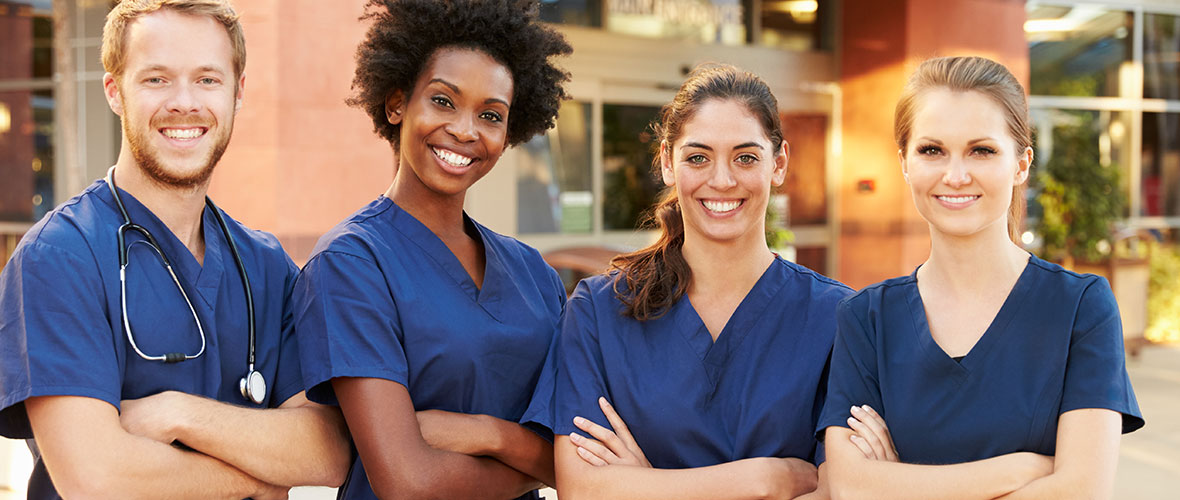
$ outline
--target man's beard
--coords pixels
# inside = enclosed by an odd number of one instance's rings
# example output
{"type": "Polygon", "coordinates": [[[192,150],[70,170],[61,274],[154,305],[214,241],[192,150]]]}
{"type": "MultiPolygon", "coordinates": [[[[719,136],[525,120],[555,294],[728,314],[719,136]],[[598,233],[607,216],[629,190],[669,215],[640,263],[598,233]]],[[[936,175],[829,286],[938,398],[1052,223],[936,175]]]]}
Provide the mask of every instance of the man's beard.
{"type": "MultiPolygon", "coordinates": [[[[157,152],[151,146],[147,138],[129,128],[127,120],[123,120],[123,133],[127,137],[132,157],[146,175],[155,181],[166,186],[182,188],[191,188],[207,183],[215,167],[227,148],[232,131],[232,126],[224,136],[216,138],[204,165],[199,169],[189,175],[179,175],[164,168],[159,159],[157,152]]],[[[154,126],[148,130],[157,130],[154,126]]]]}

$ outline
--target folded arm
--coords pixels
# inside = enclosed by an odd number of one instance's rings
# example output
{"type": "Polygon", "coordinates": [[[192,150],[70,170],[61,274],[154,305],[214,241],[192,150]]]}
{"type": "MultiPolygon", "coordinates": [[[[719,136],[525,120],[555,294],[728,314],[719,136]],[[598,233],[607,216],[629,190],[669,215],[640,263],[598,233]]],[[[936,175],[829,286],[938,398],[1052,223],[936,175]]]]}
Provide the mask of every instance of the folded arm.
{"type": "Polygon", "coordinates": [[[1101,409],[1080,409],[1064,413],[1059,417],[1056,454],[1052,473],[1031,482],[1016,491],[1001,497],[1006,500],[1035,499],[1109,499],[1112,493],[1121,437],[1121,415],[1111,410],[1101,409]]]}
{"type": "Polygon", "coordinates": [[[416,413],[422,436],[432,448],[475,456],[484,456],[493,458],[549,486],[555,486],[552,443],[517,423],[486,415],[474,415],[436,410],[425,410],[416,413]]]}
{"type": "Polygon", "coordinates": [[[410,498],[417,499],[443,498],[502,499],[514,498],[539,487],[537,480],[492,458],[480,457],[432,448],[423,437],[409,393],[402,384],[384,379],[366,378],[335,378],[332,383],[373,489],[378,497],[386,499],[410,498]]]}
{"type": "Polygon", "coordinates": [[[64,498],[213,498],[238,499],[249,497],[257,499],[286,498],[287,488],[267,484],[219,460],[200,453],[186,451],[149,439],[128,433],[121,425],[116,408],[101,400],[72,396],[42,396],[28,399],[25,403],[36,441],[55,487],[64,498]]]}
{"type": "Polygon", "coordinates": [[[318,485],[336,487],[344,482],[350,463],[350,451],[343,419],[338,409],[311,403],[301,391],[275,409],[246,408],[186,393],[167,391],[147,397],[123,402],[122,424],[129,432],[165,443],[178,441],[195,450],[230,464],[265,482],[290,486],[318,485]]]}

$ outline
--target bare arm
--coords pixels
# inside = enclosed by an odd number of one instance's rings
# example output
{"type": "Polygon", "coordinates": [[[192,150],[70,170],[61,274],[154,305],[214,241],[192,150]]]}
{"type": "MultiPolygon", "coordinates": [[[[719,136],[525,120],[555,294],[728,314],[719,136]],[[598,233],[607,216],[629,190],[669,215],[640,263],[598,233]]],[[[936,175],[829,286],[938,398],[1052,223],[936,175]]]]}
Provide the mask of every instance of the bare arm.
{"type": "Polygon", "coordinates": [[[384,499],[410,498],[415,499],[445,498],[498,499],[514,498],[539,487],[536,480],[494,459],[479,457],[431,448],[423,438],[411,399],[404,385],[388,380],[371,378],[335,378],[332,383],[373,489],[377,496],[384,499]]]}
{"type": "Polygon", "coordinates": [[[167,391],[152,396],[122,402],[121,422],[128,432],[164,443],[178,441],[195,450],[225,462],[265,482],[288,486],[318,485],[336,487],[344,482],[350,463],[350,451],[343,419],[339,410],[309,402],[302,392],[292,396],[278,409],[246,408],[186,393],[167,391]]]}
{"type": "Polygon", "coordinates": [[[32,397],[25,402],[33,432],[54,485],[64,498],[214,498],[237,499],[252,497],[257,499],[286,498],[287,488],[268,485],[223,462],[200,453],[184,451],[162,443],[130,434],[121,427],[117,410],[106,402],[92,398],[69,396],[32,397]]]}
{"type": "Polygon", "coordinates": [[[1052,458],[1030,453],[1015,453],[974,462],[948,465],[916,465],[868,458],[851,440],[854,431],[833,425],[825,430],[825,445],[832,498],[837,500],[866,498],[886,500],[891,499],[936,499],[951,498],[988,500],[1011,492],[1050,472],[1052,465],[1052,458]]]}
{"type": "Polygon", "coordinates": [[[1001,498],[1008,500],[1029,499],[1109,499],[1112,493],[1121,436],[1121,415],[1111,410],[1101,409],[1080,409],[1064,413],[1059,418],[1056,451],[1053,472],[1001,498]]]}
{"type": "Polygon", "coordinates": [[[475,456],[485,456],[493,458],[549,486],[555,486],[552,444],[540,436],[516,423],[485,415],[473,415],[435,410],[425,410],[416,413],[422,436],[432,448],[475,456]]]}

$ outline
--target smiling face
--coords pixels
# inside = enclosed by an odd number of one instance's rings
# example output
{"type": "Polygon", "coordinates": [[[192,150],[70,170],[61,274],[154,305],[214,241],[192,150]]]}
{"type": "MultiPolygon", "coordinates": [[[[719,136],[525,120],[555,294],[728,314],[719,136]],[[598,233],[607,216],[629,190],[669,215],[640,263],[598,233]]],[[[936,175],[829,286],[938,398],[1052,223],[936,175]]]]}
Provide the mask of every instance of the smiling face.
{"type": "Polygon", "coordinates": [[[180,14],[167,8],[135,19],[126,32],[126,61],[122,76],[104,75],[104,87],[109,106],[122,117],[124,151],[128,152],[146,175],[165,185],[189,187],[205,183],[228,144],[232,131],[234,115],[240,107],[244,77],[235,76],[231,41],[225,27],[211,17],[180,14]]]}
{"type": "Polygon", "coordinates": [[[1007,217],[1014,187],[1026,181],[1032,158],[1031,147],[1020,151],[1011,135],[1002,108],[986,95],[974,91],[956,92],[943,88],[935,88],[919,96],[906,151],[898,152],[917,209],[935,232],[953,236],[970,236],[981,233],[994,233],[1007,239],[1007,217]]]}
{"type": "Polygon", "coordinates": [[[759,120],[744,106],[733,100],[712,99],[702,103],[684,124],[679,137],[671,144],[665,144],[661,157],[661,173],[666,184],[675,187],[684,219],[686,239],[699,238],[715,241],[765,241],[765,215],[771,187],[781,185],[786,175],[787,155],[786,144],[771,144],[759,120]]]}
{"type": "Polygon", "coordinates": [[[419,75],[412,93],[405,99],[401,93],[394,93],[387,101],[387,117],[392,124],[400,123],[400,158],[399,179],[408,174],[430,190],[445,196],[459,195],[490,171],[504,150],[507,138],[507,120],[513,92],[513,79],[509,70],[484,52],[459,48],[443,48],[436,52],[419,75]]]}

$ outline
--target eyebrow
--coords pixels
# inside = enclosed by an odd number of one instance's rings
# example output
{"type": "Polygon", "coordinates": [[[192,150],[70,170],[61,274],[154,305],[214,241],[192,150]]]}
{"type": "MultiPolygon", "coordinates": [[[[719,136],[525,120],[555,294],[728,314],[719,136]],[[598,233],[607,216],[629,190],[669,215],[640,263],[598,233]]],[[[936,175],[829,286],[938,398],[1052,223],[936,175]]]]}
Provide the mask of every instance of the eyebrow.
{"type": "MultiPolygon", "coordinates": [[[[456,94],[461,96],[463,94],[459,87],[452,83],[440,78],[433,78],[427,84],[439,83],[447,87],[456,94]]],[[[500,103],[506,107],[510,107],[510,104],[505,100],[498,98],[488,98],[484,102],[484,104],[500,103]]]]}
{"type": "MultiPolygon", "coordinates": [[[[989,136],[985,136],[985,137],[973,139],[968,142],[968,145],[989,141],[997,141],[997,139],[989,136]]],[[[918,142],[930,142],[940,146],[943,145],[943,142],[937,139],[924,136],[918,139],[918,142]]]]}
{"type": "MultiPolygon", "coordinates": [[[[696,142],[687,142],[681,148],[695,148],[704,149],[709,151],[713,151],[713,148],[704,144],[696,142]]],[[[762,145],[754,141],[749,141],[738,145],[733,148],[734,149],[757,148],[762,150],[762,145]]]]}
{"type": "MultiPolygon", "coordinates": [[[[135,73],[140,74],[160,71],[161,72],[168,72],[174,69],[162,64],[154,64],[146,67],[135,73]]],[[[210,65],[205,65],[197,68],[195,72],[202,73],[209,73],[226,74],[225,70],[218,66],[210,65]]]]}

